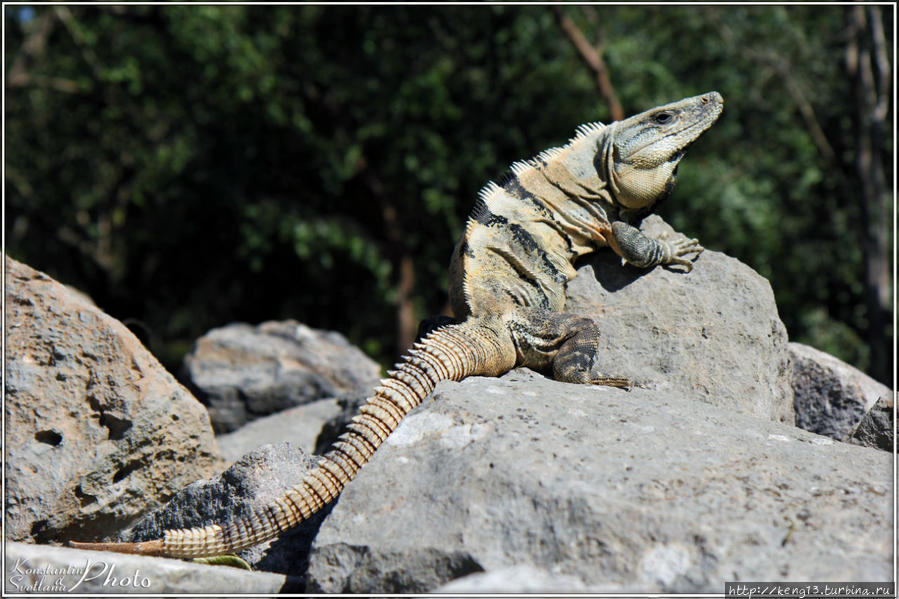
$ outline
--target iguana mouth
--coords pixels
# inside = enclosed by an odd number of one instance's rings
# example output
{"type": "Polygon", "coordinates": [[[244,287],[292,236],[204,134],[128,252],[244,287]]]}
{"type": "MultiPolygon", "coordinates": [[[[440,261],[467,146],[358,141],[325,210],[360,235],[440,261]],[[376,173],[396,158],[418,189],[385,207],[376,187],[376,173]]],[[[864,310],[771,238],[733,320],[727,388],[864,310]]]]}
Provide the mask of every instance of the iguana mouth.
{"type": "Polygon", "coordinates": [[[716,118],[711,118],[710,120],[697,122],[692,124],[666,136],[668,138],[672,137],[679,138],[686,136],[692,136],[692,139],[682,144],[680,148],[673,157],[678,159],[682,158],[686,151],[692,144],[696,142],[703,132],[707,130],[715,122],[716,118]],[[700,130],[694,135],[692,134],[693,130],[698,128],[700,130]]]}

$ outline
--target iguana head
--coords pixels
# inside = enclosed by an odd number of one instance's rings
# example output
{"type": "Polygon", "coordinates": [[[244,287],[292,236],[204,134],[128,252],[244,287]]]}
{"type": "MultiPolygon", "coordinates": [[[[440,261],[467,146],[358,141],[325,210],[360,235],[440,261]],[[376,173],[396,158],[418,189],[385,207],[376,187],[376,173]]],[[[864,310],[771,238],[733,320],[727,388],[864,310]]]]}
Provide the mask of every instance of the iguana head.
{"type": "Polygon", "coordinates": [[[723,110],[723,96],[713,91],[652,109],[624,120],[612,123],[606,132],[608,142],[597,157],[603,163],[596,166],[604,169],[615,201],[628,211],[637,211],[650,207],[667,196],[673,187],[675,180],[676,168],[687,147],[715,122],[723,110]]]}

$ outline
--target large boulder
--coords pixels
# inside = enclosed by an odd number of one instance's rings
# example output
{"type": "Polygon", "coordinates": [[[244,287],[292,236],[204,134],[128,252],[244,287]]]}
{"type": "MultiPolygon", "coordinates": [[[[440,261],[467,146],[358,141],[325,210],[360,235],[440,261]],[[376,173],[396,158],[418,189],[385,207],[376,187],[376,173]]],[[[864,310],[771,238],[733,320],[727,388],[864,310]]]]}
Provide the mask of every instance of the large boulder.
{"type": "Polygon", "coordinates": [[[324,427],[332,422],[342,412],[337,399],[324,399],[305,404],[253,420],[233,432],[217,436],[219,448],[224,458],[230,462],[234,462],[246,454],[264,445],[288,441],[306,453],[321,453],[316,451],[316,443],[324,427]]]}
{"type": "Polygon", "coordinates": [[[792,355],[792,382],[796,415],[796,425],[804,429],[839,440],[845,440],[879,399],[890,400],[892,396],[890,389],[848,364],[831,355],[806,345],[791,342],[788,347],[792,355]]]}
{"type": "Polygon", "coordinates": [[[230,432],[253,419],[317,400],[372,389],[377,383],[381,367],[338,333],[313,329],[294,320],[265,322],[257,326],[238,323],[211,330],[197,341],[193,350],[184,360],[186,376],[197,397],[207,405],[216,433],[230,432]]]}
{"type": "Polygon", "coordinates": [[[893,451],[895,446],[894,435],[894,396],[880,398],[852,430],[849,435],[848,442],[858,445],[877,448],[888,451],[893,451]]]}
{"type": "MultiPolygon", "coordinates": [[[[886,581],[892,578],[891,456],[884,452],[837,442],[784,424],[699,401],[670,389],[632,391],[558,383],[522,369],[498,379],[474,377],[458,383],[442,382],[430,398],[406,418],[342,494],[315,539],[309,559],[307,592],[430,592],[452,578],[528,565],[595,592],[642,592],[719,593],[725,580],[886,581]]],[[[496,588],[506,577],[492,576],[490,590],[515,592],[521,587],[496,588]]]]}
{"type": "Polygon", "coordinates": [[[40,542],[105,538],[147,509],[160,505],[188,482],[213,474],[220,460],[206,410],[157,361],[125,326],[44,274],[6,257],[6,465],[6,535],[9,540],[40,542]]]}
{"type": "MultiPolygon", "coordinates": [[[[793,424],[794,418],[790,363],[786,330],[780,319],[769,282],[738,260],[708,249],[695,261],[692,272],[683,273],[681,267],[642,269],[622,265],[619,257],[609,250],[591,255],[578,269],[578,276],[569,284],[567,309],[595,320],[601,331],[599,370],[606,375],[627,377],[651,390],[680,392],[682,396],[758,417],[793,424]]],[[[653,215],[644,220],[641,229],[652,235],[674,232],[660,217],[653,215]]]]}
{"type": "Polygon", "coordinates": [[[586,589],[581,581],[574,577],[556,574],[528,565],[519,565],[506,568],[497,569],[489,572],[479,572],[455,579],[435,589],[434,593],[448,594],[519,593],[536,594],[565,593],[586,593],[586,589]]]}

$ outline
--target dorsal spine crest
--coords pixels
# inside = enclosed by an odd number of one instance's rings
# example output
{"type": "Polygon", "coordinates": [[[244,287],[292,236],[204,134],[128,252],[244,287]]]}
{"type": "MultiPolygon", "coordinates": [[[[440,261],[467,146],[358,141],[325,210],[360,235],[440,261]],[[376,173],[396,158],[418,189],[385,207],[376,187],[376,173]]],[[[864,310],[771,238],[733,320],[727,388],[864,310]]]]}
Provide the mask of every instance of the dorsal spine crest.
{"type": "Polygon", "coordinates": [[[540,152],[531,159],[516,161],[510,165],[510,173],[502,177],[498,186],[492,182],[482,189],[479,196],[487,199],[490,193],[485,194],[491,186],[504,187],[512,177],[520,177],[533,168],[541,169],[553,160],[561,158],[568,151],[578,149],[573,147],[590,136],[595,136],[607,128],[601,121],[583,123],[577,127],[575,136],[569,139],[567,143],[562,146],[549,148],[540,152]]]}
{"type": "Polygon", "coordinates": [[[606,125],[598,121],[594,122],[586,123],[577,127],[576,130],[577,135],[570,140],[569,144],[582,138],[601,131],[606,128],[606,125]]]}

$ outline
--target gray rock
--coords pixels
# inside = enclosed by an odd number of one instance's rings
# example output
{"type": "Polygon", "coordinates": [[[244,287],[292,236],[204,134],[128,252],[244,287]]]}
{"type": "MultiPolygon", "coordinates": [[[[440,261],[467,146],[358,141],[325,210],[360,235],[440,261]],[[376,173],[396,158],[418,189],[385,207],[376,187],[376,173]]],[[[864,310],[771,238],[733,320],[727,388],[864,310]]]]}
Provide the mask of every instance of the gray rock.
{"type": "MultiPolygon", "coordinates": [[[[690,273],[685,274],[674,268],[657,267],[648,271],[621,265],[619,257],[609,251],[597,252],[580,266],[577,277],[568,286],[568,310],[590,317],[598,323],[601,332],[600,347],[602,361],[598,370],[608,375],[627,377],[654,390],[674,392],[738,412],[792,424],[794,420],[786,330],[778,316],[773,293],[768,281],[744,264],[721,253],[707,250],[701,254],[690,273]]],[[[656,215],[644,219],[642,229],[652,234],[673,230],[656,215]]]]}
{"type": "MultiPolygon", "coordinates": [[[[293,443],[282,442],[272,445],[265,445],[242,457],[218,477],[194,482],[183,489],[164,506],[149,513],[129,529],[122,532],[117,540],[131,542],[161,538],[166,529],[190,528],[215,523],[228,523],[231,519],[248,516],[253,509],[270,502],[279,497],[291,486],[300,482],[307,472],[318,463],[318,457],[307,454],[293,443]]],[[[237,553],[256,569],[301,575],[304,559],[313,537],[326,510],[277,538],[237,553]]]]}
{"type": "Polygon", "coordinates": [[[214,567],[178,560],[82,550],[44,545],[9,542],[5,544],[5,589],[13,593],[41,593],[52,596],[62,596],[74,593],[94,595],[107,594],[123,594],[220,593],[224,594],[297,592],[299,582],[283,575],[218,566],[214,567]]]}
{"type": "Polygon", "coordinates": [[[720,592],[724,580],[890,580],[892,576],[891,457],[884,452],[841,443],[789,426],[686,398],[669,389],[627,391],[554,382],[522,369],[498,379],[474,377],[460,383],[442,382],[433,395],[405,419],[344,492],[317,535],[309,559],[307,591],[344,592],[428,591],[438,588],[432,563],[457,563],[454,579],[464,570],[490,572],[524,564],[581,581],[590,592],[720,592]]]}
{"type": "Polygon", "coordinates": [[[894,398],[892,396],[885,398],[881,397],[854,428],[850,433],[848,441],[854,444],[868,447],[872,447],[888,451],[893,451],[894,445],[894,398]]]}
{"type": "Polygon", "coordinates": [[[378,580],[375,587],[379,593],[394,593],[427,592],[444,582],[482,571],[481,566],[473,560],[469,552],[432,547],[420,547],[420,551],[371,551],[369,547],[339,544],[331,546],[326,558],[316,562],[315,578],[307,581],[307,592],[318,593],[326,592],[327,588],[343,588],[345,593],[363,594],[371,590],[372,580],[378,580]]]}
{"type": "Polygon", "coordinates": [[[792,357],[792,382],[796,415],[796,425],[804,429],[839,440],[845,440],[853,429],[880,398],[890,398],[892,394],[889,388],[835,357],[806,345],[790,342],[789,347],[792,357]]]}
{"type": "Polygon", "coordinates": [[[160,505],[188,482],[213,473],[220,461],[206,410],[168,373],[125,326],[51,278],[7,257],[6,370],[6,534],[8,539],[41,542],[72,540],[88,541],[109,536],[145,510],[160,505]]]}
{"type": "Polygon", "coordinates": [[[323,454],[327,452],[332,444],[337,440],[338,436],[344,432],[352,417],[358,414],[359,410],[366,402],[373,392],[373,388],[367,390],[341,396],[337,398],[338,413],[325,423],[317,439],[314,453],[323,454]]]}
{"type": "Polygon", "coordinates": [[[461,578],[453,580],[437,588],[433,592],[446,594],[465,593],[585,593],[587,589],[580,580],[574,577],[555,574],[529,565],[520,565],[481,573],[471,574],[461,578]]]}
{"type": "Polygon", "coordinates": [[[229,462],[233,462],[245,454],[263,445],[289,441],[306,453],[315,453],[316,441],[324,426],[337,417],[340,412],[337,400],[332,398],[312,402],[251,421],[235,431],[217,437],[220,452],[229,462]]]}
{"type": "Polygon", "coordinates": [[[373,388],[377,382],[380,370],[378,365],[338,333],[315,330],[291,320],[279,322],[266,322],[259,325],[233,324],[212,330],[199,339],[184,363],[186,375],[198,398],[207,405],[216,433],[230,432],[250,420],[302,404],[351,392],[373,388]]]}

